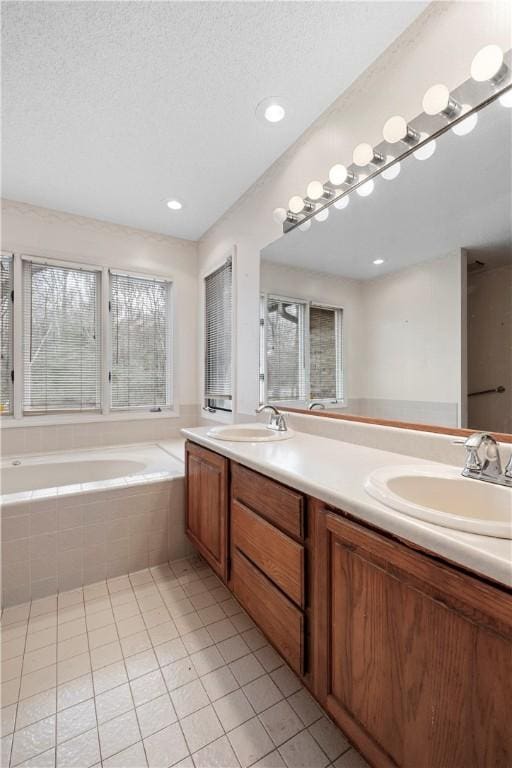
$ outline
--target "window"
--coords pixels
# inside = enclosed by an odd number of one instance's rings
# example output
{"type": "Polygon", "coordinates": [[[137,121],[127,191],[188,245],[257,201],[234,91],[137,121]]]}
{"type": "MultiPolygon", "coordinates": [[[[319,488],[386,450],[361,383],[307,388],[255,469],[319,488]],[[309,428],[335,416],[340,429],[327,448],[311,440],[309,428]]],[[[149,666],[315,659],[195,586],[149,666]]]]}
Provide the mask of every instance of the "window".
{"type": "Polygon", "coordinates": [[[260,350],[260,399],[272,401],[343,400],[342,329],[342,309],[317,305],[298,299],[270,296],[262,297],[262,310],[260,350]]]}
{"type": "Polygon", "coordinates": [[[23,265],[24,316],[23,321],[23,413],[28,414],[69,411],[98,411],[101,406],[101,353],[99,311],[99,271],[51,265],[34,261],[24,260],[23,265]]]}
{"type": "Polygon", "coordinates": [[[171,403],[170,315],[170,283],[166,281],[132,276],[111,272],[111,353],[112,357],[111,380],[111,404],[113,409],[169,407],[171,403]]]}
{"type": "Polygon", "coordinates": [[[12,379],[13,367],[13,259],[12,254],[1,254],[0,266],[1,334],[0,363],[1,361],[0,379],[0,412],[4,414],[13,414],[13,383],[12,379]]]}
{"type": "Polygon", "coordinates": [[[230,411],[232,410],[232,262],[230,258],[226,263],[205,278],[205,327],[204,331],[205,345],[205,371],[204,398],[206,407],[230,411]]]}

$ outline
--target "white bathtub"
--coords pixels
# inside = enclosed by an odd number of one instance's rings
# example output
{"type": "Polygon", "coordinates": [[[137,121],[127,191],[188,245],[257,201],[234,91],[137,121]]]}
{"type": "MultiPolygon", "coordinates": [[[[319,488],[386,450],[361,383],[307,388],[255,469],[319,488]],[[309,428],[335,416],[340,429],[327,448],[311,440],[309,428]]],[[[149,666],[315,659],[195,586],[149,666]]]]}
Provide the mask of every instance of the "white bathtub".
{"type": "Polygon", "coordinates": [[[177,458],[178,450],[173,450],[174,455],[159,445],[151,444],[106,449],[81,451],[4,460],[0,466],[0,500],[3,505],[30,500],[81,493],[142,483],[160,481],[183,474],[183,462],[177,458]]]}
{"type": "Polygon", "coordinates": [[[191,550],[185,532],[183,439],[159,444],[138,445],[26,457],[5,459],[0,465],[2,537],[1,549],[3,606],[13,605],[187,556],[191,550]]]}

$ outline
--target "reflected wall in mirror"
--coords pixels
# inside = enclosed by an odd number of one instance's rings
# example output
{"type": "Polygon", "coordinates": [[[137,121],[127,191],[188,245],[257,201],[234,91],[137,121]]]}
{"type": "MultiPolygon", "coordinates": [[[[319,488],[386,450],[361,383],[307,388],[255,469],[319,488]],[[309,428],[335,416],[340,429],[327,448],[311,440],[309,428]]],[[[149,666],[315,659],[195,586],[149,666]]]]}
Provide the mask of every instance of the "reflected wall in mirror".
{"type": "Polygon", "coordinates": [[[421,161],[412,154],[402,162],[399,175],[391,181],[377,176],[373,193],[367,197],[351,194],[349,205],[340,210],[331,205],[327,221],[314,221],[306,232],[297,228],[263,249],[261,256],[261,327],[260,400],[298,408],[318,407],[340,414],[376,419],[512,433],[512,111],[495,100],[479,112],[474,130],[461,136],[450,130],[438,137],[433,155],[421,161]]]}

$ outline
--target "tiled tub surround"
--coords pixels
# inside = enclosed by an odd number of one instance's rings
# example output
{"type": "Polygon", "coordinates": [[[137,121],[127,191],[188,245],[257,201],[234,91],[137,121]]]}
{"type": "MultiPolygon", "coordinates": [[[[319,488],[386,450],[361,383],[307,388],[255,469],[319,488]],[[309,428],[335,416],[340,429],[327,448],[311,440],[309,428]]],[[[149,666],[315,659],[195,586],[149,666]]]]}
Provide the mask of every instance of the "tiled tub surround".
{"type": "Polygon", "coordinates": [[[178,458],[182,443],[176,440],[167,444],[169,451],[156,446],[136,446],[97,451],[88,451],[23,459],[20,469],[47,467],[48,479],[39,481],[43,486],[60,478],[64,484],[73,479],[73,472],[82,473],[82,480],[88,476],[87,463],[102,462],[97,466],[112,465],[120,474],[130,461],[140,466],[136,474],[101,480],[47,487],[3,495],[2,500],[2,593],[4,606],[13,605],[115,576],[185,556],[191,551],[184,532],[184,464],[178,458]]]}
{"type": "Polygon", "coordinates": [[[248,768],[364,768],[366,764],[326,716],[228,592],[199,558],[193,558],[116,578],[5,610],[2,619],[2,766],[81,768],[102,765],[106,768],[213,768],[248,768]]]}

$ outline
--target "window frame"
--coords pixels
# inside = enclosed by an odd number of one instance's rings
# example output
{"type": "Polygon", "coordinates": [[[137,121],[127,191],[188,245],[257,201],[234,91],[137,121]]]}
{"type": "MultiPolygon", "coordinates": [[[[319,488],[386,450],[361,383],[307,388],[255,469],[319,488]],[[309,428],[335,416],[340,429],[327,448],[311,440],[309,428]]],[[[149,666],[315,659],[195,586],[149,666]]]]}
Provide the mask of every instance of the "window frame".
{"type": "Polygon", "coordinates": [[[10,359],[11,369],[9,375],[9,398],[11,405],[9,411],[0,410],[0,416],[4,419],[13,417],[14,413],[14,372],[15,364],[14,357],[15,353],[14,334],[15,311],[14,300],[14,286],[15,264],[14,254],[12,251],[2,250],[1,255],[2,259],[10,259],[11,263],[11,288],[9,302],[10,300],[10,313],[11,317],[9,338],[8,342],[10,350],[10,359]]]}
{"type": "Polygon", "coordinates": [[[13,279],[14,291],[13,314],[13,412],[0,415],[1,428],[10,428],[51,425],[166,418],[179,418],[179,414],[176,361],[178,357],[175,291],[174,276],[121,270],[101,264],[76,261],[76,257],[68,259],[37,255],[4,248],[3,253],[13,254],[13,279]],[[101,372],[100,407],[98,411],[67,412],[59,411],[42,414],[23,414],[24,365],[23,360],[23,315],[24,311],[23,280],[23,261],[30,261],[51,266],[95,271],[99,273],[98,302],[99,306],[100,364],[101,372]],[[110,404],[111,385],[108,377],[111,367],[111,334],[109,305],[110,297],[110,270],[142,279],[163,281],[168,284],[168,294],[167,385],[169,405],[153,412],[146,405],[128,409],[111,409],[110,404]]]}
{"type": "Polygon", "coordinates": [[[259,390],[260,404],[268,402],[286,407],[298,407],[302,404],[306,405],[311,402],[319,402],[325,404],[336,405],[341,408],[346,406],[346,400],[345,383],[346,379],[344,345],[343,341],[344,333],[343,306],[293,296],[283,295],[271,292],[260,293],[260,339],[259,390]],[[269,299],[304,305],[304,325],[301,345],[303,350],[304,364],[304,399],[268,399],[268,379],[266,347],[268,323],[268,303],[269,299]],[[310,311],[311,307],[335,311],[336,333],[336,398],[311,398],[310,335],[310,311]]]}

